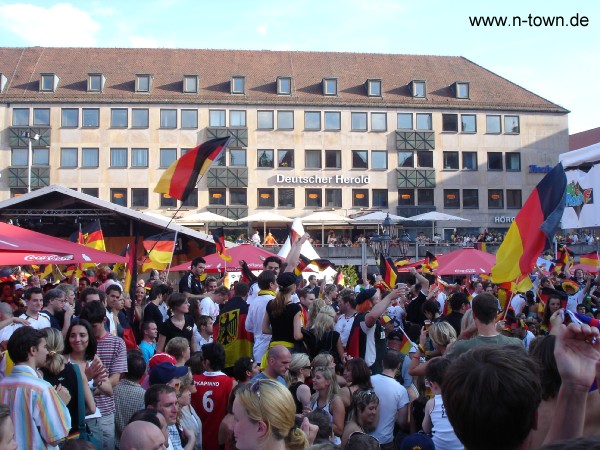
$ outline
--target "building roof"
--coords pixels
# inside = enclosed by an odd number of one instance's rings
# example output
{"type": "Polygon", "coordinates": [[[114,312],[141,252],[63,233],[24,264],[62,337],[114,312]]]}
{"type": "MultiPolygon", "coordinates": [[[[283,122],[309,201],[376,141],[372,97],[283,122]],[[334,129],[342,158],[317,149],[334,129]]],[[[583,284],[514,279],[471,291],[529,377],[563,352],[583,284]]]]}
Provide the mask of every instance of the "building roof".
{"type": "Polygon", "coordinates": [[[393,107],[464,109],[487,109],[568,113],[565,109],[503,78],[463,57],[317,52],[182,49],[84,48],[31,48],[0,48],[0,72],[7,78],[5,88],[0,95],[0,102],[9,103],[31,102],[56,103],[72,102],[93,103],[146,103],[165,102],[198,104],[311,105],[393,107]],[[56,92],[39,92],[39,82],[41,73],[55,73],[60,79],[56,92]],[[105,75],[106,83],[102,93],[87,93],[88,73],[100,73],[105,75]],[[153,81],[151,93],[135,93],[135,74],[152,74],[153,81]],[[279,75],[293,78],[292,95],[276,95],[276,79],[279,75]],[[366,79],[381,79],[383,97],[367,97],[365,86],[366,79]],[[409,84],[414,80],[425,80],[427,84],[427,98],[412,98],[409,84]],[[183,93],[183,75],[199,75],[199,93],[183,93]],[[329,77],[338,78],[338,96],[323,96],[322,80],[329,77]],[[452,87],[456,81],[470,82],[470,99],[457,99],[452,87]],[[230,81],[232,76],[244,76],[246,80],[246,94],[231,94],[230,81]]]}
{"type": "Polygon", "coordinates": [[[573,134],[569,136],[569,150],[576,150],[581,148],[590,146],[596,143],[600,143],[600,127],[573,134]]]}

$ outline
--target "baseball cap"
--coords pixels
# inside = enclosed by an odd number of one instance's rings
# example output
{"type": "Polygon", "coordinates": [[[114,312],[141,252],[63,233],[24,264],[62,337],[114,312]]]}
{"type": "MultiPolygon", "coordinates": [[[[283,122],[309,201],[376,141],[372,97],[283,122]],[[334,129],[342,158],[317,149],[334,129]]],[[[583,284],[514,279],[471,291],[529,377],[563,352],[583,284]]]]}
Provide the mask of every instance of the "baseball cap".
{"type": "Polygon", "coordinates": [[[161,363],[167,362],[171,363],[175,365],[177,361],[176,360],[172,355],[165,353],[158,353],[156,354],[150,358],[148,365],[149,365],[149,370],[151,370],[157,365],[161,363]]]}
{"type": "Polygon", "coordinates": [[[183,366],[179,367],[169,362],[165,362],[158,364],[150,371],[149,378],[149,385],[162,384],[166,384],[175,378],[179,378],[187,374],[189,370],[188,366],[183,366]]]}

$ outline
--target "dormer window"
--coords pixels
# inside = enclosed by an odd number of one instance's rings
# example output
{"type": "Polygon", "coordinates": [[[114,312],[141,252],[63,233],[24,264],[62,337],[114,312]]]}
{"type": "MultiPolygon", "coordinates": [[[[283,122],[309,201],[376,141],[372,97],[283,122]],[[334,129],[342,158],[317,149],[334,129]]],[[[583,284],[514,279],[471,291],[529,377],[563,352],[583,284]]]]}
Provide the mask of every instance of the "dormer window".
{"type": "Polygon", "coordinates": [[[149,74],[136,74],[136,79],[135,92],[140,93],[149,93],[151,89],[152,81],[152,76],[149,74]]]}
{"type": "Polygon", "coordinates": [[[198,76],[196,75],[184,75],[183,80],[183,92],[186,93],[197,93],[198,91],[198,76]]]}
{"type": "Polygon", "coordinates": [[[411,91],[412,97],[417,98],[426,98],[427,94],[426,85],[426,81],[422,80],[413,80],[411,83],[411,91]]]}
{"type": "Polygon", "coordinates": [[[103,92],[104,87],[105,83],[105,78],[103,74],[95,73],[89,73],[88,76],[88,83],[87,92],[103,92]]]}
{"type": "Polygon", "coordinates": [[[328,96],[336,96],[337,94],[337,78],[324,78],[323,81],[323,95],[328,96]]]}
{"type": "Polygon", "coordinates": [[[233,76],[231,80],[231,93],[234,94],[244,94],[246,93],[246,89],[245,78],[244,76],[233,76]]]}
{"type": "Polygon", "coordinates": [[[469,82],[456,81],[454,85],[456,98],[469,99],[470,97],[470,86],[469,82]]]}
{"type": "Polygon", "coordinates": [[[3,93],[7,83],[7,78],[4,74],[0,73],[0,93],[3,93]]]}
{"type": "Polygon", "coordinates": [[[277,78],[277,94],[280,95],[291,95],[292,89],[292,78],[290,77],[285,77],[281,76],[277,78]]]}
{"type": "Polygon", "coordinates": [[[59,78],[56,74],[52,73],[42,73],[40,80],[40,92],[55,92],[58,86],[59,78]]]}
{"type": "Polygon", "coordinates": [[[366,83],[367,91],[367,95],[370,97],[381,97],[382,95],[382,80],[380,79],[368,79],[366,83]]]}

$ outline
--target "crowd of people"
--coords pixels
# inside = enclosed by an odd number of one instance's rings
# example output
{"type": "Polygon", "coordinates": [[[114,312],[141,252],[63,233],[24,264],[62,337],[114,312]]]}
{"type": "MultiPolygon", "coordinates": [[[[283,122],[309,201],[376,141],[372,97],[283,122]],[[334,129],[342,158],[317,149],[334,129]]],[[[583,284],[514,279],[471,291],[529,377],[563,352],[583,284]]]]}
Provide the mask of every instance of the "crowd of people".
{"type": "Polygon", "coordinates": [[[532,291],[512,295],[484,279],[467,279],[455,285],[412,269],[406,281],[388,288],[378,275],[367,276],[366,266],[357,286],[336,286],[311,276],[306,282],[294,272],[305,235],[293,245],[285,264],[275,255],[264,260],[262,273],[226,288],[222,279],[205,275],[205,260],[198,256],[176,286],[158,274],[137,284],[133,302],[113,272],[103,267],[92,281],[87,277],[42,287],[37,275],[4,284],[0,306],[0,344],[3,350],[0,366],[0,449],[171,449],[238,450],[273,449],[437,449],[441,450],[550,449],[597,448],[600,444],[600,397],[596,382],[600,372],[600,335],[594,318],[600,314],[600,279],[581,271],[546,274],[538,267],[532,291]]]}

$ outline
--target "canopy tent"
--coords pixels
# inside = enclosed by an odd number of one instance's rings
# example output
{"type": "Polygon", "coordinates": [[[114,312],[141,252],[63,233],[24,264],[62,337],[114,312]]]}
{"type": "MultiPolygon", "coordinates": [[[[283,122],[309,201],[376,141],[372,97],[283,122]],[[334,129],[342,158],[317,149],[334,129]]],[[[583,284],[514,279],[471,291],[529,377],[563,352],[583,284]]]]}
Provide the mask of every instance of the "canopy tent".
{"type": "Polygon", "coordinates": [[[492,266],[496,263],[496,259],[495,255],[477,250],[472,248],[466,248],[446,254],[437,256],[438,267],[435,271],[437,275],[455,275],[486,274],[491,273],[492,266]]]}
{"type": "Polygon", "coordinates": [[[435,223],[439,221],[470,221],[470,219],[466,219],[461,217],[451,215],[435,211],[431,211],[429,212],[408,218],[405,220],[414,221],[432,221],[432,239],[435,234],[435,223]]]}
{"type": "Polygon", "coordinates": [[[250,223],[255,222],[263,222],[263,242],[267,234],[266,231],[266,222],[292,222],[292,219],[288,217],[266,211],[263,211],[240,219],[237,221],[250,223]]]}
{"type": "Polygon", "coordinates": [[[24,265],[86,263],[105,263],[128,262],[125,257],[87,247],[62,239],[50,236],[27,229],[0,222],[0,265],[24,265]]]}
{"type": "MultiPolygon", "coordinates": [[[[232,258],[231,262],[227,263],[216,253],[204,257],[206,264],[205,272],[210,273],[235,272],[241,272],[241,267],[238,261],[243,260],[247,263],[250,270],[263,270],[263,261],[268,257],[273,256],[277,256],[268,251],[250,244],[241,244],[241,245],[227,249],[226,254],[232,258]]],[[[186,271],[190,269],[191,261],[172,267],[170,271],[186,271]]],[[[278,256],[284,262],[285,258],[278,256]]]]}
{"type": "MultiPolygon", "coordinates": [[[[376,211],[357,217],[353,217],[353,224],[376,224],[380,225],[386,218],[388,213],[381,211],[376,211]]],[[[398,215],[389,214],[390,219],[394,222],[399,222],[408,220],[406,218],[398,215]]]]}

